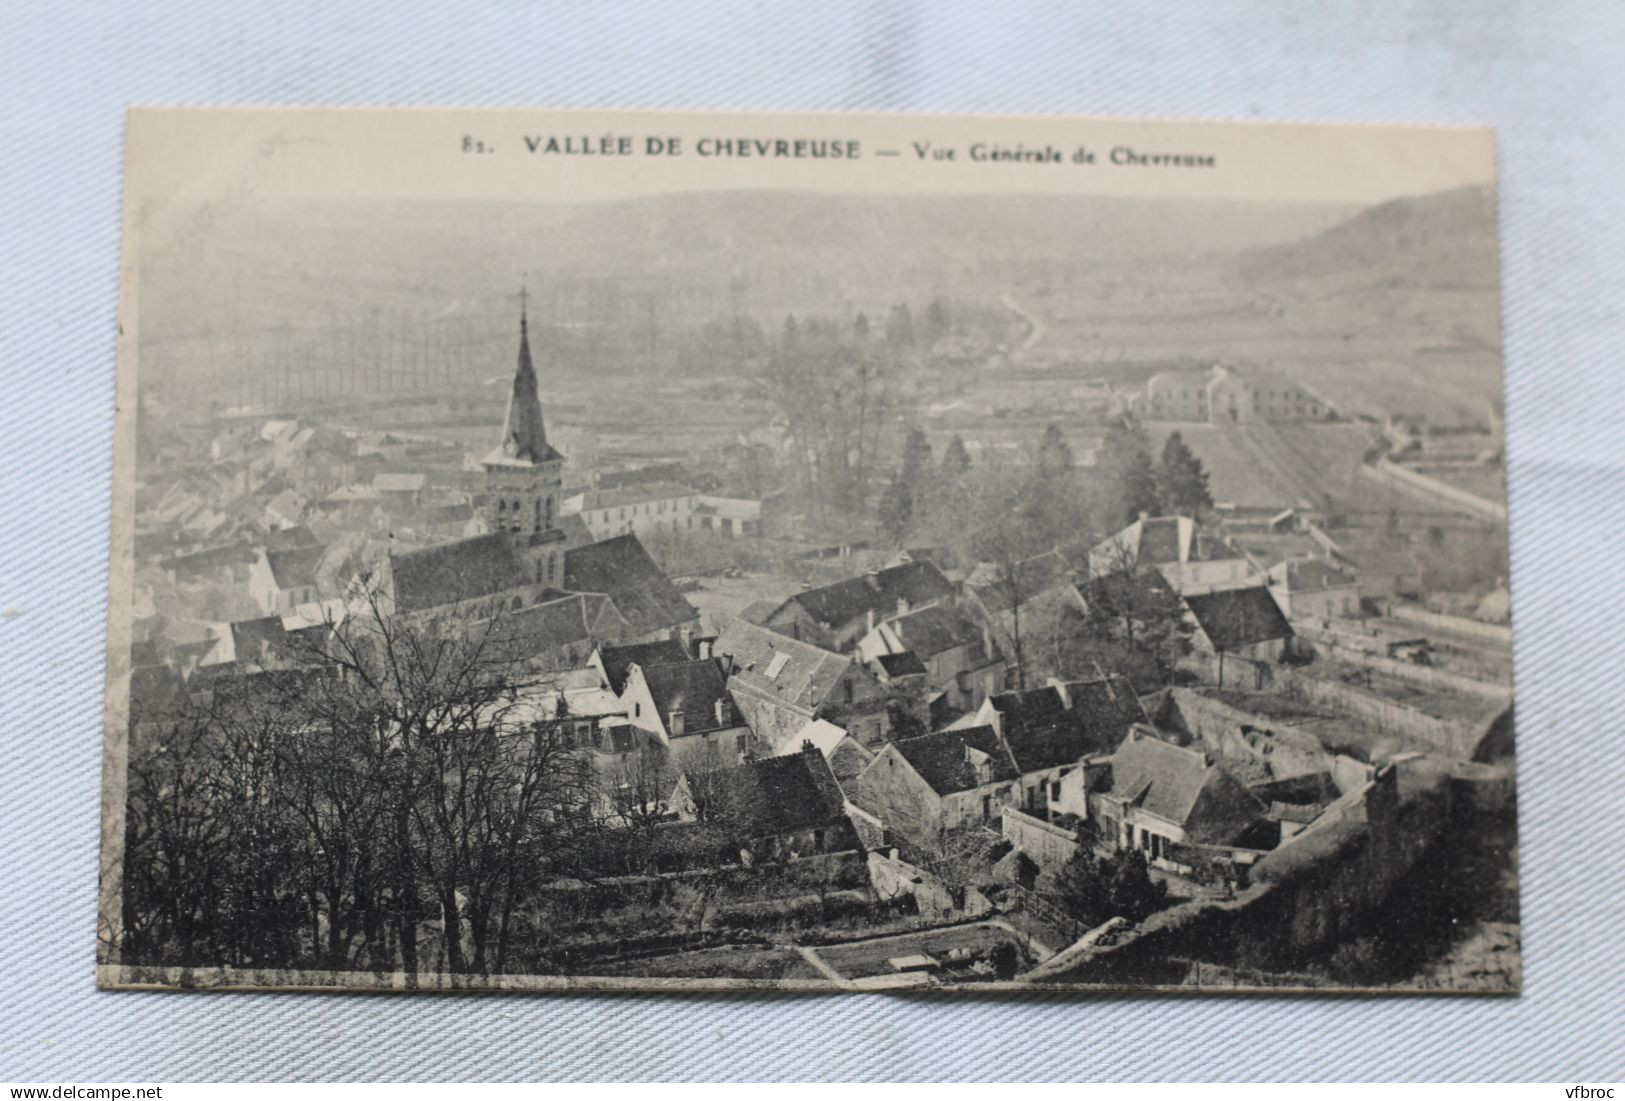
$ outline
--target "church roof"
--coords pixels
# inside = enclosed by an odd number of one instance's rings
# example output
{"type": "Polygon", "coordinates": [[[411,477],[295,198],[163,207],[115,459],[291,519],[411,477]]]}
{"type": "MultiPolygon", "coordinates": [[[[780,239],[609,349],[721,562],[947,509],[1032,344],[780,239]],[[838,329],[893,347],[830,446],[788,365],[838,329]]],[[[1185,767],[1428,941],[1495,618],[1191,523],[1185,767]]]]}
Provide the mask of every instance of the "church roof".
{"type": "Polygon", "coordinates": [[[636,536],[629,534],[567,550],[564,563],[564,588],[572,591],[602,593],[608,596],[630,626],[634,635],[643,635],[689,623],[697,619],[699,615],[655,563],[636,536]]]}
{"type": "Polygon", "coordinates": [[[509,536],[503,533],[491,534],[392,554],[389,559],[395,606],[399,612],[416,612],[526,586],[532,581],[509,536]]]}

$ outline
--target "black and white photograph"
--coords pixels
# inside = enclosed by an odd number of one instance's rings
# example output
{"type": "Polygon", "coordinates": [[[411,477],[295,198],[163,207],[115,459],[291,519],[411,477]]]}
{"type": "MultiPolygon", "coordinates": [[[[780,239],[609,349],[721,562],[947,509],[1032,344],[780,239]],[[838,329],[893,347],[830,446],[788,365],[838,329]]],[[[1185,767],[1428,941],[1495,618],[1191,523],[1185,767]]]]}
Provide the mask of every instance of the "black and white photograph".
{"type": "Polygon", "coordinates": [[[772,989],[1519,992],[1522,972],[1495,155],[1487,130],[865,115],[135,110],[127,123],[97,982],[112,988],[479,991],[772,989]]]}

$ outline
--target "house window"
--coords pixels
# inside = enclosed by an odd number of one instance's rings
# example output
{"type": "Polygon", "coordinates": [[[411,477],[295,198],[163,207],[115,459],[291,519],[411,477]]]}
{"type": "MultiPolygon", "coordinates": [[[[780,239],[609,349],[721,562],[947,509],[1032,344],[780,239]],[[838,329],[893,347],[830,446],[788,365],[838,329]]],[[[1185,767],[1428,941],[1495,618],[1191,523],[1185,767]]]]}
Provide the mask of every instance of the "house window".
{"type": "Polygon", "coordinates": [[[634,701],[634,717],[641,717],[641,703],[634,701]]]}
{"type": "Polygon", "coordinates": [[[984,795],[982,798],[982,807],[981,816],[984,822],[991,818],[992,808],[992,795],[984,795]]]}

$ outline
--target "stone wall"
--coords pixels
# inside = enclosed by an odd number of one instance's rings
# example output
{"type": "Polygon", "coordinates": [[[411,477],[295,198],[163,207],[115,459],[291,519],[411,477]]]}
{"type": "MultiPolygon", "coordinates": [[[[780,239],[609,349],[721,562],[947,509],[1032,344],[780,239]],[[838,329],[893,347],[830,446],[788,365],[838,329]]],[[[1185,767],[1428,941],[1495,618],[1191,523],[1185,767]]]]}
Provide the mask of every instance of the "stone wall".
{"type": "Polygon", "coordinates": [[[1383,457],[1371,464],[1361,464],[1360,469],[1366,476],[1422,496],[1438,506],[1463,510],[1471,514],[1503,522],[1507,521],[1507,509],[1505,503],[1492,501],[1383,457]]]}
{"type": "Polygon", "coordinates": [[[1053,872],[1068,861],[1077,851],[1077,840],[1073,831],[1051,824],[1013,808],[1005,808],[1002,817],[1002,836],[1047,872],[1053,872]]]}

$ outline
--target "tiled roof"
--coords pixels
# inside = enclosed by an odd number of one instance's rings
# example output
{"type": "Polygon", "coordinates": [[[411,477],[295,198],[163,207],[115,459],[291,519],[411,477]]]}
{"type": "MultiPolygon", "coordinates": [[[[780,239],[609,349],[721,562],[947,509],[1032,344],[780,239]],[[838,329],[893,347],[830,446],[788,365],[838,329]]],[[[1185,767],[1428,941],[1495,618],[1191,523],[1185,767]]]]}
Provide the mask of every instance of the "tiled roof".
{"type": "Polygon", "coordinates": [[[588,490],[583,493],[582,511],[626,506],[672,499],[694,497],[696,491],[686,486],[670,482],[649,482],[618,488],[588,490]]]}
{"type": "Polygon", "coordinates": [[[390,555],[389,566],[393,581],[395,608],[401,612],[416,612],[481,597],[531,584],[531,578],[507,533],[493,533],[390,555]]]}
{"type": "Polygon", "coordinates": [[[1118,675],[1101,679],[1069,683],[1064,693],[1054,686],[995,695],[989,701],[1000,716],[1000,729],[1019,768],[1026,773],[1073,764],[1090,754],[1113,752],[1123,740],[1134,723],[1148,720],[1129,682],[1118,675]]]}
{"type": "Polygon", "coordinates": [[[1261,642],[1292,637],[1293,631],[1267,587],[1260,586],[1183,597],[1184,601],[1215,649],[1228,652],[1238,650],[1261,642]]]}
{"type": "Polygon", "coordinates": [[[726,626],[715,641],[713,652],[732,660],[731,681],[762,695],[809,711],[822,704],[851,664],[852,659],[778,633],[768,628],[737,619],[726,626]]]}
{"type": "Polygon", "coordinates": [[[929,672],[918,656],[911,650],[905,650],[894,654],[883,654],[877,657],[876,661],[889,678],[897,678],[912,675],[925,675],[929,672]]]}
{"type": "Polygon", "coordinates": [[[1291,560],[1285,562],[1279,571],[1288,591],[1296,592],[1357,585],[1357,579],[1352,573],[1320,558],[1291,560]]]}
{"type": "Polygon", "coordinates": [[[1262,815],[1264,807],[1235,780],[1198,751],[1174,746],[1157,738],[1137,734],[1126,741],[1112,757],[1111,795],[1186,829],[1188,840],[1200,843],[1224,842],[1262,815]]]}
{"type": "Polygon", "coordinates": [[[691,657],[681,641],[670,639],[663,639],[655,641],[621,646],[603,646],[598,650],[608,684],[617,695],[624,690],[629,665],[636,664],[646,668],[657,665],[686,662],[691,657]]]}
{"type": "Polygon", "coordinates": [[[933,562],[918,561],[899,564],[876,572],[796,594],[785,603],[796,603],[816,621],[828,627],[837,627],[864,617],[872,610],[879,616],[895,615],[901,598],[913,609],[950,598],[954,593],[953,586],[933,562]]]}
{"type": "Polygon", "coordinates": [[[1149,605],[1158,598],[1172,597],[1173,592],[1160,570],[1148,568],[1132,572],[1121,570],[1097,576],[1079,584],[1078,590],[1087,605],[1098,614],[1106,615],[1122,614],[1149,605]]]}
{"type": "Polygon", "coordinates": [[[281,551],[319,545],[320,541],[310,529],[303,525],[295,525],[285,528],[266,532],[260,540],[268,551],[281,551]]]}
{"type": "Polygon", "coordinates": [[[1181,539],[1179,517],[1157,517],[1140,521],[1137,542],[1137,560],[1143,564],[1163,564],[1181,562],[1184,558],[1184,548],[1181,539]]]}
{"type": "Polygon", "coordinates": [[[1068,571],[1067,563],[1057,551],[1051,551],[1013,563],[1008,574],[998,569],[973,588],[976,598],[989,613],[1010,611],[1015,601],[1026,602],[1060,585],[1065,581],[1068,571]]]}
{"type": "Polygon", "coordinates": [[[374,476],[372,487],[380,492],[402,492],[413,493],[422,491],[426,482],[426,475],[419,473],[402,473],[380,472],[374,476]]]}
{"type": "Polygon", "coordinates": [[[773,836],[811,828],[845,824],[844,797],[828,762],[816,750],[751,761],[706,779],[698,786],[716,791],[723,812],[743,835],[752,838],[773,836]]]}
{"type": "Polygon", "coordinates": [[[567,550],[564,565],[564,588],[575,591],[605,593],[637,635],[668,629],[694,621],[699,615],[655,563],[636,536],[629,534],[567,550]]]}
{"type": "Polygon", "coordinates": [[[585,644],[591,640],[590,613],[582,594],[566,594],[519,609],[506,611],[492,622],[492,635],[504,644],[502,654],[510,660],[521,660],[577,643],[585,644]]]}
{"type": "Polygon", "coordinates": [[[941,795],[970,790],[985,784],[1015,780],[1020,777],[1020,771],[996,732],[991,726],[978,726],[945,731],[891,743],[934,791],[941,795]],[[976,761],[984,756],[988,767],[985,776],[978,771],[976,761]]]}
{"type": "Polygon", "coordinates": [[[317,579],[317,568],[326,552],[322,545],[302,546],[287,550],[268,550],[266,554],[267,562],[274,582],[280,590],[314,584],[317,579]]]}
{"type": "Polygon", "coordinates": [[[734,725],[732,704],[727,695],[727,681],[716,660],[701,659],[646,667],[641,669],[657,712],[663,722],[669,722],[671,713],[676,712],[683,714],[684,734],[704,732],[734,725]],[[722,722],[717,721],[716,706],[719,700],[724,702],[722,722]]]}
{"type": "Polygon", "coordinates": [[[944,605],[934,605],[887,621],[888,625],[906,648],[922,658],[929,658],[955,647],[965,645],[980,650],[984,644],[983,629],[962,612],[944,605]]]}

